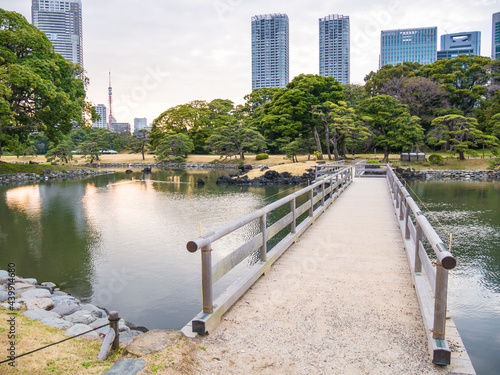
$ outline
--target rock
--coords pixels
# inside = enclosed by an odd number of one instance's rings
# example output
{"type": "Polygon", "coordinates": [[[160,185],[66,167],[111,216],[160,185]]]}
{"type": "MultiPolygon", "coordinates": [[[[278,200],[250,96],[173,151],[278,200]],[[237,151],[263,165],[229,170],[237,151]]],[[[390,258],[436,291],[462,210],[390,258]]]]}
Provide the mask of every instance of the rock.
{"type": "Polygon", "coordinates": [[[144,369],[146,363],[145,360],[141,359],[126,358],[114,364],[105,374],[110,375],[134,375],[138,373],[144,369]]]}
{"type": "Polygon", "coordinates": [[[36,289],[36,288],[33,284],[21,282],[17,282],[14,284],[15,286],[16,293],[20,294],[25,292],[29,290],[36,289]]]}
{"type": "Polygon", "coordinates": [[[41,289],[46,290],[50,293],[52,294],[52,288],[46,286],[36,285],[36,287],[35,285],[36,289],[41,289]]]}
{"type": "Polygon", "coordinates": [[[134,172],[133,171],[129,169],[125,171],[126,174],[130,174],[134,172]]]}
{"type": "Polygon", "coordinates": [[[172,345],[183,336],[180,331],[172,330],[165,330],[155,329],[134,338],[132,342],[125,347],[126,352],[139,356],[141,355],[145,355],[163,350],[172,345]]]}
{"type": "Polygon", "coordinates": [[[9,292],[1,291],[0,292],[0,302],[3,302],[8,301],[9,294],[7,293],[9,292]]]}
{"type": "MultiPolygon", "coordinates": [[[[20,303],[19,303],[15,302],[17,303],[12,304],[12,309],[15,310],[19,310],[21,307],[20,303]]],[[[7,303],[3,303],[2,306],[7,309],[11,309],[11,305],[7,303]]]]}
{"type": "Polygon", "coordinates": [[[0,292],[5,290],[6,289],[4,285],[2,284],[0,284],[0,292]]]}
{"type": "Polygon", "coordinates": [[[126,321],[124,319],[120,319],[118,323],[119,332],[126,332],[130,331],[130,328],[126,325],[126,321]]]}
{"type": "Polygon", "coordinates": [[[280,173],[274,170],[269,170],[265,172],[264,177],[265,178],[271,180],[279,179],[281,177],[280,173]]]}
{"type": "MultiPolygon", "coordinates": [[[[65,331],[65,334],[71,336],[77,335],[86,332],[90,331],[92,329],[90,326],[83,324],[75,324],[70,328],[65,331]]],[[[83,337],[94,338],[99,338],[99,335],[94,331],[93,331],[83,335],[83,337]]]]}
{"type": "Polygon", "coordinates": [[[109,309],[108,311],[105,307],[97,306],[96,307],[102,310],[107,314],[105,315],[109,315],[109,309]]]}
{"type": "Polygon", "coordinates": [[[84,310],[89,312],[97,318],[106,318],[107,316],[106,312],[103,310],[91,304],[84,304],[82,305],[81,306],[82,310],[84,310]]]}
{"type": "Polygon", "coordinates": [[[197,183],[199,185],[205,185],[205,181],[201,178],[198,178],[197,183]]]}
{"type": "Polygon", "coordinates": [[[51,282],[44,282],[39,285],[43,286],[48,287],[52,289],[56,287],[56,284],[55,284],[51,282]]]}
{"type": "Polygon", "coordinates": [[[22,280],[25,282],[29,283],[33,285],[37,285],[38,283],[36,279],[34,278],[23,278],[22,280]]]}
{"type": "Polygon", "coordinates": [[[51,309],[54,305],[54,302],[49,298],[37,298],[33,299],[30,299],[23,301],[28,311],[29,310],[47,310],[51,309]]]}
{"type": "Polygon", "coordinates": [[[32,320],[42,320],[48,318],[60,318],[60,315],[52,311],[40,310],[28,310],[22,314],[28,317],[32,320]]]}
{"type": "Polygon", "coordinates": [[[78,303],[78,305],[80,301],[74,297],[70,295],[64,293],[63,295],[53,295],[52,298],[56,306],[61,303],[66,302],[71,302],[78,303]]]}
{"type": "Polygon", "coordinates": [[[131,342],[134,338],[144,333],[136,330],[131,330],[127,332],[121,332],[119,335],[119,342],[122,343],[127,343],[131,342]]]}
{"type": "Polygon", "coordinates": [[[75,324],[84,324],[88,325],[98,319],[88,311],[82,310],[80,310],[64,317],[65,320],[75,324]]]}
{"type": "MultiPolygon", "coordinates": [[[[99,327],[108,323],[109,323],[109,320],[106,318],[100,318],[89,324],[90,327],[94,328],[99,327]]],[[[105,334],[107,333],[110,327],[108,326],[106,326],[95,331],[95,332],[105,334]]]]}
{"type": "Polygon", "coordinates": [[[63,292],[59,290],[57,289],[59,288],[55,288],[53,294],[53,298],[56,297],[67,296],[67,293],[63,292]]]}
{"type": "Polygon", "coordinates": [[[126,325],[132,330],[136,330],[141,332],[144,333],[149,331],[146,327],[140,326],[136,326],[135,324],[128,322],[126,322],[126,325]]]}
{"type": "Polygon", "coordinates": [[[73,326],[73,323],[64,320],[59,318],[52,317],[48,317],[41,320],[39,321],[44,324],[55,328],[62,329],[69,328],[73,326]]]}
{"type": "Polygon", "coordinates": [[[49,167],[47,167],[43,172],[44,175],[46,176],[51,174],[51,171],[49,167]]]}
{"type": "Polygon", "coordinates": [[[0,270],[0,278],[5,277],[3,276],[8,276],[9,274],[8,272],[4,270],[0,270]]]}
{"type": "Polygon", "coordinates": [[[44,289],[34,289],[21,293],[21,297],[25,300],[41,298],[50,298],[52,294],[48,291],[44,289]]]}
{"type": "Polygon", "coordinates": [[[144,168],[142,171],[143,173],[147,173],[148,174],[152,173],[152,169],[151,171],[152,168],[149,166],[145,167],[144,168]]]}
{"type": "Polygon", "coordinates": [[[248,172],[249,171],[253,169],[252,165],[242,165],[238,166],[239,171],[243,174],[248,172]]]}
{"type": "Polygon", "coordinates": [[[66,316],[74,313],[75,312],[80,310],[81,308],[80,304],[76,302],[72,301],[62,301],[56,305],[52,311],[56,312],[62,316],[66,316]]]}

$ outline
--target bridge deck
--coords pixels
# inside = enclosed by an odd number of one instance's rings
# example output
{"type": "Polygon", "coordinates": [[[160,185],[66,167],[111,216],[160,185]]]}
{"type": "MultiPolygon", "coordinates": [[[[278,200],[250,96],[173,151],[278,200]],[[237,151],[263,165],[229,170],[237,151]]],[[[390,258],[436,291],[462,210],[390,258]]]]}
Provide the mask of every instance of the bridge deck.
{"type": "Polygon", "coordinates": [[[333,205],[276,263],[268,274],[260,279],[230,310],[216,330],[201,340],[200,344],[207,349],[201,352],[200,365],[203,373],[322,374],[448,373],[474,373],[459,336],[451,334],[450,346],[457,347],[457,353],[452,356],[452,366],[440,367],[432,364],[427,353],[427,341],[415,291],[413,286],[400,232],[385,179],[362,179],[358,178],[333,205]]]}

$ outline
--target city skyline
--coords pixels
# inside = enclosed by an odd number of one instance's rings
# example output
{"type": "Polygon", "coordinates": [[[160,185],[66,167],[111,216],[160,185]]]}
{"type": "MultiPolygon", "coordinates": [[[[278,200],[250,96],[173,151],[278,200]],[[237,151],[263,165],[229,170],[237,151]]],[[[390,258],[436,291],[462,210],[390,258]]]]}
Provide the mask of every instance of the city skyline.
{"type": "MultiPolygon", "coordinates": [[[[113,112],[117,120],[132,123],[135,117],[147,117],[150,122],[168,108],[194,100],[212,100],[216,98],[227,98],[238,104],[244,103],[243,97],[251,92],[251,35],[250,18],[257,14],[286,13],[290,21],[290,80],[299,74],[319,74],[318,18],[331,14],[345,14],[350,16],[351,46],[351,83],[363,84],[363,78],[371,71],[378,70],[381,30],[433,26],[438,26],[438,35],[469,31],[481,31],[483,47],[481,51],[482,55],[491,57],[492,14],[500,10],[499,1],[479,0],[467,1],[461,0],[438,3],[425,0],[409,4],[398,1],[358,1],[347,4],[339,1],[326,3],[315,0],[305,3],[296,0],[284,1],[261,1],[227,0],[182,2],[174,0],[167,2],[150,0],[146,7],[137,1],[123,2],[115,0],[103,2],[95,0],[82,0],[85,69],[89,78],[88,98],[94,104],[107,103],[108,73],[110,68],[113,75],[113,112]]],[[[31,23],[31,0],[0,0],[0,8],[21,13],[31,23]]]]}

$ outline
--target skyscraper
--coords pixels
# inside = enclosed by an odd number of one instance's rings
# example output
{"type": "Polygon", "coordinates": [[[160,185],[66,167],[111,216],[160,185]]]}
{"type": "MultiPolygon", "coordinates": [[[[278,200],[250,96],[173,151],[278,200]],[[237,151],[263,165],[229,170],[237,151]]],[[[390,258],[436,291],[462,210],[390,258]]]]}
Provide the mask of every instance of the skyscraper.
{"type": "Polygon", "coordinates": [[[320,67],[319,71],[321,76],[333,77],[339,82],[347,85],[350,81],[350,39],[349,16],[338,15],[334,14],[319,19],[319,63],[320,67]]]}
{"type": "Polygon", "coordinates": [[[389,64],[394,65],[405,62],[417,62],[421,64],[430,64],[437,60],[437,27],[427,27],[425,28],[404,29],[381,31],[381,44],[380,67],[389,64]]]}
{"type": "Polygon", "coordinates": [[[134,118],[134,133],[138,133],[140,131],[138,130],[146,129],[148,126],[147,122],[147,118],[134,118]]]}
{"type": "Polygon", "coordinates": [[[83,52],[82,29],[82,5],[81,0],[32,0],[32,21],[33,25],[46,34],[54,47],[55,52],[60,54],[67,60],[80,65],[83,69],[83,52]]]}
{"type": "Polygon", "coordinates": [[[274,87],[281,88],[285,87],[289,80],[289,20],[287,14],[268,14],[264,15],[257,15],[251,18],[252,40],[252,90],[265,87],[274,87]]]}
{"type": "Polygon", "coordinates": [[[500,57],[500,12],[498,12],[493,14],[492,19],[492,59],[499,59],[500,57]]]}
{"type": "Polygon", "coordinates": [[[481,34],[478,30],[473,32],[466,32],[441,35],[441,50],[437,52],[437,60],[455,58],[461,54],[472,55],[480,55],[481,34]]]}
{"type": "Polygon", "coordinates": [[[98,104],[98,105],[94,107],[94,109],[99,116],[100,117],[98,120],[94,121],[92,125],[93,127],[102,128],[108,129],[106,106],[102,104],[98,104]]]}

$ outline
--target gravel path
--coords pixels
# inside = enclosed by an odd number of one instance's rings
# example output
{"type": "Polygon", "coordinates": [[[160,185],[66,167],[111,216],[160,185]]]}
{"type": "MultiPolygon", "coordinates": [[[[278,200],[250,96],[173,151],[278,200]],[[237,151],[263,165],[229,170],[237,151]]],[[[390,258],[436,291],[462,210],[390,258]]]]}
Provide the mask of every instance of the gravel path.
{"type": "Polygon", "coordinates": [[[269,273],[263,277],[234,305],[214,332],[200,339],[201,349],[198,356],[199,373],[208,374],[420,374],[449,373],[451,368],[433,366],[427,351],[427,341],[396,218],[391,203],[385,179],[356,179],[341,197],[318,220],[275,264],[269,273]]]}

